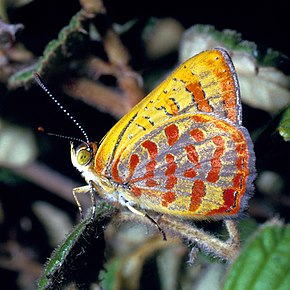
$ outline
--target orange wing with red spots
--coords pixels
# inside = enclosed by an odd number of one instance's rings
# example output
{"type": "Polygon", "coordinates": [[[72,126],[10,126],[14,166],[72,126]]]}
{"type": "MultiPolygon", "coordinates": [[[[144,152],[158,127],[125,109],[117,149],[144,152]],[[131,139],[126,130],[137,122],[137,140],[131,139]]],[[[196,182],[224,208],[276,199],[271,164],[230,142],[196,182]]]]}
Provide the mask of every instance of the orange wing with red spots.
{"type": "Polygon", "coordinates": [[[111,129],[102,142],[95,156],[95,169],[98,175],[107,177],[118,189],[127,200],[142,207],[158,212],[162,212],[184,217],[201,218],[230,215],[235,215],[244,207],[249,196],[248,192],[252,190],[252,183],[254,176],[254,155],[253,146],[248,131],[241,126],[241,107],[238,83],[235,71],[227,53],[222,48],[201,53],[185,62],[159,86],[127,114],[111,129]]]}

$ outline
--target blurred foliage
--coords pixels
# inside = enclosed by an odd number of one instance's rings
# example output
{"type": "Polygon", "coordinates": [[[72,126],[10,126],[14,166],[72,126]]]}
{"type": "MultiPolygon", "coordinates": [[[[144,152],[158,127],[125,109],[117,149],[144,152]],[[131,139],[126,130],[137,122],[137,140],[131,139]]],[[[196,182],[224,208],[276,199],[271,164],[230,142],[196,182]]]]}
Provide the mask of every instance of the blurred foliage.
{"type": "Polygon", "coordinates": [[[285,290],[289,289],[290,282],[289,263],[290,254],[289,250],[290,236],[290,229],[289,225],[285,226],[280,222],[276,220],[272,220],[267,224],[260,228],[245,246],[244,250],[232,266],[229,272],[223,290],[229,290],[233,289],[235,290],[252,289],[254,290],[265,289],[272,290],[270,289],[285,290]]]}

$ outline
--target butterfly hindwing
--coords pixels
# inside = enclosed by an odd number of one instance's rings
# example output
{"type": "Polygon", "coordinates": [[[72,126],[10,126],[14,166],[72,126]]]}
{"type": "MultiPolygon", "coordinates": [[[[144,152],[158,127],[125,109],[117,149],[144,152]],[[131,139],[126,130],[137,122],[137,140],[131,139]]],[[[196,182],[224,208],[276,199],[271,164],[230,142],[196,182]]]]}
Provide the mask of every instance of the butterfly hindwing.
{"type": "Polygon", "coordinates": [[[217,119],[209,114],[186,114],[177,116],[153,129],[149,130],[143,137],[129,145],[115,161],[112,167],[112,178],[124,185],[123,188],[127,190],[125,197],[128,201],[132,200],[143,207],[167,213],[177,214],[181,216],[203,217],[205,213],[215,216],[221,215],[227,210],[229,214],[238,213],[243,206],[242,198],[246,191],[249,172],[249,158],[253,155],[252,148],[247,145],[249,138],[247,131],[238,130],[226,121],[217,119]]]}

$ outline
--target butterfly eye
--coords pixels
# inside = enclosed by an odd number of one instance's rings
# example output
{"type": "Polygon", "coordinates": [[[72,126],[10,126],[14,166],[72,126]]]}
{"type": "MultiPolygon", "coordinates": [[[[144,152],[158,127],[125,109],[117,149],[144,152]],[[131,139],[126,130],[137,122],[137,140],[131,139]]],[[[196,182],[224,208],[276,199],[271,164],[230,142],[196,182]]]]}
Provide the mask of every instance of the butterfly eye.
{"type": "Polygon", "coordinates": [[[77,161],[79,165],[86,165],[91,161],[92,157],[92,153],[86,149],[80,149],[77,153],[77,161]]]}

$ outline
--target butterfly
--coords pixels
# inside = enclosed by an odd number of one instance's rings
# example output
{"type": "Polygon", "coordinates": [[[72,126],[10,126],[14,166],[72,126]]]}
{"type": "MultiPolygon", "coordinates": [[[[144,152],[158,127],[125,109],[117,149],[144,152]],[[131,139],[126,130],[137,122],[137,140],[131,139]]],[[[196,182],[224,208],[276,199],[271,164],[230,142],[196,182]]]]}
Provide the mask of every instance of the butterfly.
{"type": "Polygon", "coordinates": [[[132,212],[139,213],[147,210],[186,219],[220,219],[237,216],[246,209],[248,200],[253,192],[253,182],[255,175],[255,155],[251,138],[247,129],[242,126],[242,109],[240,91],[236,72],[229,55],[224,49],[218,48],[202,52],[182,64],[128,113],[120,119],[99,143],[86,141],[78,146],[71,144],[71,162],[82,174],[89,186],[74,189],[74,196],[93,187],[101,197],[128,207],[132,212]]]}

